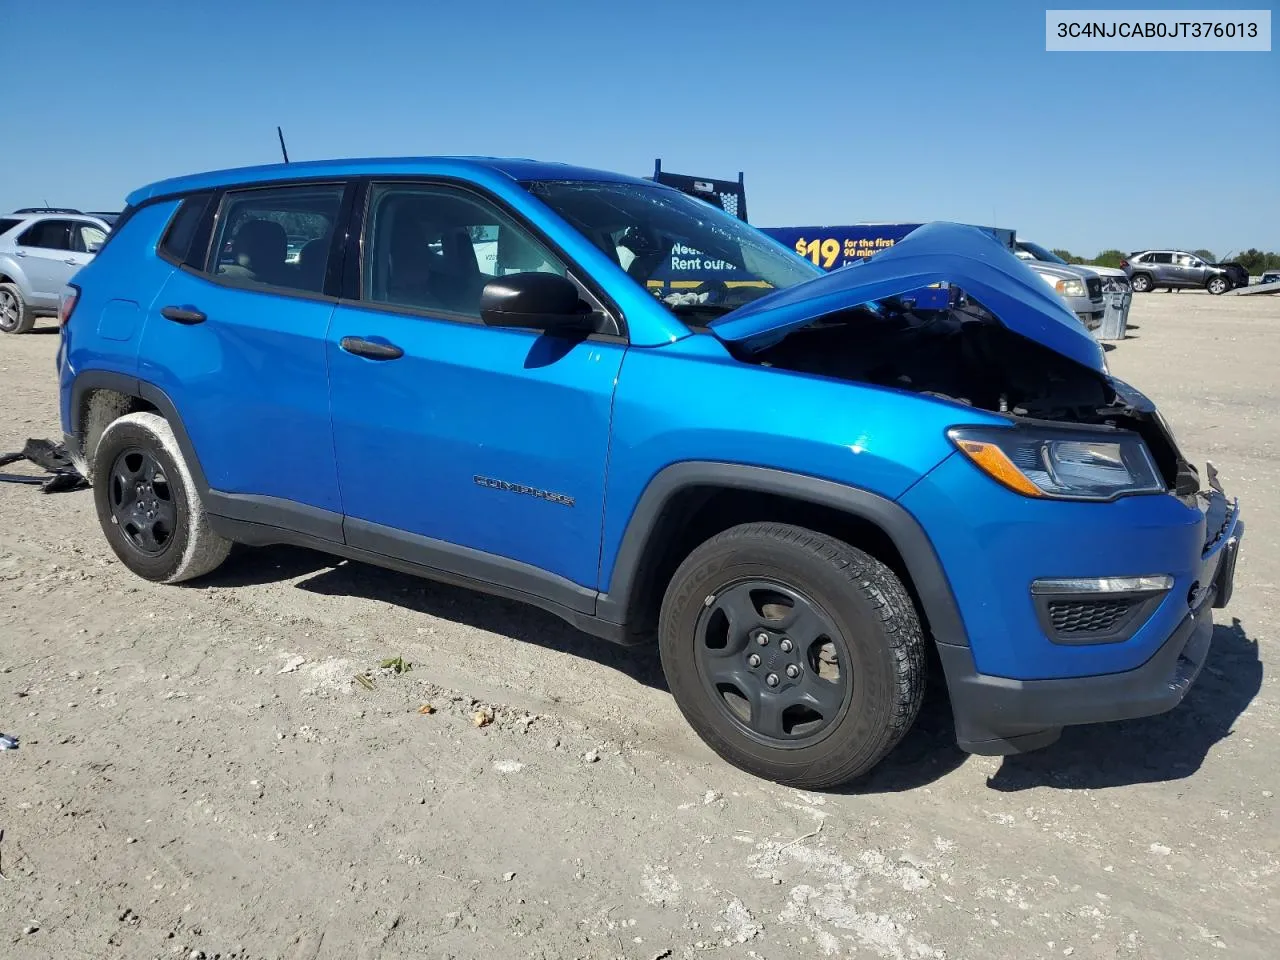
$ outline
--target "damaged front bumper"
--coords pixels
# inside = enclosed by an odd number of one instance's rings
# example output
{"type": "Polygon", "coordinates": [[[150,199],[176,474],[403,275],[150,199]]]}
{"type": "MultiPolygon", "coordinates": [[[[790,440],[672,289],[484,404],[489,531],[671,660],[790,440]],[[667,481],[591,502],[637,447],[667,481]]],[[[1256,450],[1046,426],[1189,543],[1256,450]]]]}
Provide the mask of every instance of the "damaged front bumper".
{"type": "Polygon", "coordinates": [[[1225,607],[1232,595],[1238,552],[1244,529],[1237,500],[1227,500],[1210,466],[1210,489],[1198,495],[1205,522],[1205,542],[1197,575],[1184,600],[1169,596],[1165,602],[1185,603],[1185,614],[1152,656],[1134,670],[1088,676],[1024,680],[982,674],[977,670],[971,646],[938,644],[951,698],[959,745],[968,752],[991,755],[1013,754],[1039,748],[1058,740],[1064,726],[1138,718],[1162,713],[1178,706],[1198,676],[1210,649],[1213,631],[1212,609],[1225,607]]]}

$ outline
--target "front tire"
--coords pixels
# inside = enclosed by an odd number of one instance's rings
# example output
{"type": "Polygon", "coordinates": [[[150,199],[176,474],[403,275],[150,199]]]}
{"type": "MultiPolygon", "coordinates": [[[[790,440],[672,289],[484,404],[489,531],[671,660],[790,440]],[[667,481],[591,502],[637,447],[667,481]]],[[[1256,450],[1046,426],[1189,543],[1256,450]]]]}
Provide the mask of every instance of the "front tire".
{"type": "Polygon", "coordinates": [[[1220,295],[1229,290],[1231,285],[1225,277],[1220,276],[1216,276],[1209,279],[1206,285],[1208,292],[1213,295],[1220,295]]]}
{"type": "Polygon", "coordinates": [[[1151,277],[1145,274],[1136,274],[1132,277],[1131,286],[1134,293],[1145,293],[1151,291],[1152,287],[1152,281],[1151,277]]]}
{"type": "Polygon", "coordinates": [[[659,643],[664,671],[678,707],[701,738],[723,759],[751,773],[787,785],[813,789],[833,787],[869,772],[906,733],[918,713],[925,685],[925,650],[920,622],[904,585],[887,566],[864,552],[831,537],[789,524],[751,523],[729,529],[696,548],[679,567],[666,590],[660,618],[659,643]]]}
{"type": "Polygon", "coordinates": [[[35,326],[36,318],[26,304],[19,288],[13,283],[0,284],[0,333],[13,334],[21,334],[29,332],[35,326]]]}
{"type": "Polygon", "coordinates": [[[208,526],[206,513],[170,425],[156,413],[131,413],[114,420],[103,433],[94,455],[94,497],[99,520],[107,539],[119,559],[134,573],[152,582],[175,583],[208,574],[223,562],[229,552],[230,542],[214,533],[208,526]]]}

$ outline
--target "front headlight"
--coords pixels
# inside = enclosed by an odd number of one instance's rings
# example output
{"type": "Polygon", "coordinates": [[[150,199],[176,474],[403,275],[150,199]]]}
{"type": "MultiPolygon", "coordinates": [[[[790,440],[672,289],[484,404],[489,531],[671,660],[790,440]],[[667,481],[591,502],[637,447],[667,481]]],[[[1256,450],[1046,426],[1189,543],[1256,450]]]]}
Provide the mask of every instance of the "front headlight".
{"type": "Polygon", "coordinates": [[[1163,492],[1166,488],[1143,441],[1137,434],[1121,432],[1094,432],[1025,427],[1011,428],[954,428],[947,434],[960,451],[984,472],[1007,487],[1026,496],[1082,500],[1111,500],[1122,495],[1163,492]]]}
{"type": "Polygon", "coordinates": [[[1087,295],[1086,291],[1086,287],[1083,281],[1079,279],[1058,279],[1055,284],[1055,290],[1060,294],[1067,297],[1083,297],[1087,295]]]}

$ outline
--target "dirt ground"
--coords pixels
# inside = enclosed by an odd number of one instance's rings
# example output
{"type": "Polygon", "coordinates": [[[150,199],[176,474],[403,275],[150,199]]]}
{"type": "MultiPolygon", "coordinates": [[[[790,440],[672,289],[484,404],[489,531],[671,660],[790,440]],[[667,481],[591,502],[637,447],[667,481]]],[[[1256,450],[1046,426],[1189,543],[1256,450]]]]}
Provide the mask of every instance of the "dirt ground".
{"type": "MultiPolygon", "coordinates": [[[[43,495],[37,488],[0,484],[0,731],[21,736],[21,750],[0,753],[0,954],[11,960],[97,958],[723,958],[1275,957],[1280,864],[1278,703],[1280,542],[1280,298],[1152,294],[1136,299],[1131,336],[1108,354],[1114,370],[1159,401],[1187,451],[1215,462],[1248,523],[1233,602],[1220,615],[1208,666],[1182,706],[1160,718],[1071,730],[1049,750],[1009,759],[970,757],[956,750],[946,702],[934,696],[913,733],[869,780],[848,791],[814,795],[758,781],[720,762],[688,730],[663,686],[655,654],[600,644],[533,609],[294,549],[238,550],[219,573],[190,587],[155,587],[131,575],[109,554],[87,492],[43,495]],[[408,674],[378,670],[390,656],[413,663],[408,674]],[[492,709],[493,722],[477,727],[472,714],[492,709]],[[373,690],[352,680],[370,669],[373,690]]],[[[58,437],[53,329],[0,340],[0,450],[19,448],[27,437],[58,437]]]]}

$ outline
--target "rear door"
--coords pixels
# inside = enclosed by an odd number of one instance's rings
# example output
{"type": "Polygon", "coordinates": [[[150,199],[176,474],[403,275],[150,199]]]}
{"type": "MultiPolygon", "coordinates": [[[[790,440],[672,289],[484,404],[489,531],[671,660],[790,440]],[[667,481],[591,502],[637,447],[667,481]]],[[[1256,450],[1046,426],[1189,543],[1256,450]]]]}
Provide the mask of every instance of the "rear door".
{"type": "Polygon", "coordinates": [[[106,231],[99,225],[90,221],[72,221],[72,226],[70,239],[71,249],[66,266],[67,273],[64,282],[68,282],[75,273],[90,262],[106,238],[106,231]]]}
{"type": "Polygon", "coordinates": [[[1156,286],[1179,286],[1179,281],[1173,263],[1172,252],[1155,252],[1148,255],[1148,261],[1152,267],[1151,272],[1156,286]]]}
{"type": "MultiPolygon", "coordinates": [[[[341,517],[328,404],[325,338],[337,291],[327,289],[327,259],[345,210],[344,182],[277,185],[227,191],[220,196],[192,198],[205,211],[196,237],[181,244],[166,237],[160,254],[180,262],[150,307],[140,356],[139,377],[165,390],[176,405],[213,491],[210,507],[215,513],[298,529],[329,539],[340,540],[341,517]],[[290,263],[286,248],[290,234],[304,243],[301,260],[290,263]]],[[[175,234],[190,226],[180,210],[169,229],[175,234]]]]}
{"type": "Polygon", "coordinates": [[[47,307],[56,306],[62,288],[81,264],[73,253],[73,222],[65,219],[45,219],[32,224],[17,238],[15,253],[31,288],[33,306],[47,307]]]}
{"type": "Polygon", "coordinates": [[[527,270],[573,275],[572,269],[530,225],[521,223],[494,200],[458,185],[416,182],[370,183],[359,245],[348,246],[347,268],[354,298],[337,306],[328,339],[334,437],[348,544],[417,562],[471,572],[467,575],[562,599],[570,606],[591,610],[597,581],[613,391],[626,346],[615,329],[575,340],[546,336],[537,331],[493,328],[479,321],[479,300],[484,283],[495,276],[527,270]]]}

